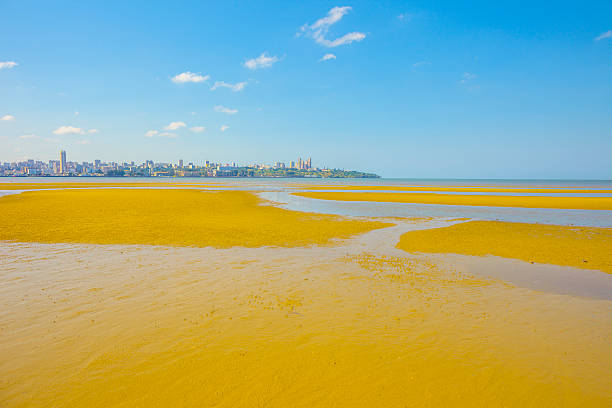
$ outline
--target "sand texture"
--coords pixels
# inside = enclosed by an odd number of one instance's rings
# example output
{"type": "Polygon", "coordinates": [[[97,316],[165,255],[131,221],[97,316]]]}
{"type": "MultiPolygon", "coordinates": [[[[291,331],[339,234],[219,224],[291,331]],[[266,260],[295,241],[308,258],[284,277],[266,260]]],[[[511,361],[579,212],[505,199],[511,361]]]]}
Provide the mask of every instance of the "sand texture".
{"type": "Polygon", "coordinates": [[[336,216],[308,214],[281,209],[267,205],[261,205],[261,200],[251,193],[238,191],[221,191],[217,192],[173,189],[97,189],[93,190],[55,190],[28,192],[0,197],[0,240],[49,243],[138,244],[229,248],[235,246],[253,247],[266,246],[279,246],[283,247],[330,244],[334,238],[343,238],[393,224],[345,219],[336,216]]]}
{"type": "Polygon", "coordinates": [[[429,204],[475,206],[534,208],[604,210],[612,210],[612,197],[557,197],[535,196],[511,196],[447,194],[427,193],[391,193],[347,192],[298,192],[292,194],[303,197],[326,200],[349,201],[385,202],[400,203],[429,204]]]}
{"type": "Polygon", "coordinates": [[[600,270],[612,274],[612,228],[577,227],[489,221],[471,221],[453,225],[449,227],[407,232],[402,235],[397,247],[410,252],[437,253],[452,253],[477,256],[491,255],[522,260],[530,262],[569,266],[577,268],[600,270]]]}

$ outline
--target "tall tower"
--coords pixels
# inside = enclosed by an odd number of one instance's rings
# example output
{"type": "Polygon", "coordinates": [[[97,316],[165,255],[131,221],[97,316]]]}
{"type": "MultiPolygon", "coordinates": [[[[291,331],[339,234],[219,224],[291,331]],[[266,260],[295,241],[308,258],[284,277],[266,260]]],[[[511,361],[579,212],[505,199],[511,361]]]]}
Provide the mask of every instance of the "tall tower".
{"type": "Polygon", "coordinates": [[[311,159],[309,156],[307,163],[307,168],[310,169],[312,168],[312,164],[311,159]]]}
{"type": "Polygon", "coordinates": [[[60,153],[60,173],[63,174],[67,172],[66,157],[66,152],[63,150],[61,150],[60,153]]]}

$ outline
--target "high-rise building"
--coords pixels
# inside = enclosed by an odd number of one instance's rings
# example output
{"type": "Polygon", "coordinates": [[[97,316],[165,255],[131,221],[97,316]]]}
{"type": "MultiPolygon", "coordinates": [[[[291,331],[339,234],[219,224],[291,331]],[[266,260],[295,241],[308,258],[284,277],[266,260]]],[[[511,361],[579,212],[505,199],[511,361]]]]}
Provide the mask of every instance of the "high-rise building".
{"type": "Polygon", "coordinates": [[[183,161],[181,158],[178,163],[179,168],[182,168],[183,166],[183,161]]]}
{"type": "Polygon", "coordinates": [[[312,164],[311,159],[309,156],[307,163],[307,169],[311,169],[312,168],[312,164]]]}
{"type": "Polygon", "coordinates": [[[62,174],[67,173],[66,153],[64,150],[63,150],[61,151],[60,152],[60,173],[62,174]]]}
{"type": "Polygon", "coordinates": [[[290,165],[289,167],[293,169],[295,168],[295,163],[294,161],[290,161],[290,165]]]}
{"type": "Polygon", "coordinates": [[[303,162],[301,158],[302,157],[298,158],[298,161],[297,168],[301,170],[302,168],[303,170],[303,162]]]}

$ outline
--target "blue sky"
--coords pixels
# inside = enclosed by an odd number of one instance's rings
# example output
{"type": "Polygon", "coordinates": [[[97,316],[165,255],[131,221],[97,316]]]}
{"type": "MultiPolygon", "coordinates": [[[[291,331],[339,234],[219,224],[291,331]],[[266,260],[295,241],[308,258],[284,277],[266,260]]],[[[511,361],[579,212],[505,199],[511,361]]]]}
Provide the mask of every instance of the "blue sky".
{"type": "Polygon", "coordinates": [[[287,162],[301,156],[312,156],[314,165],[373,171],[385,177],[515,178],[612,178],[612,2],[540,2],[372,1],[162,2],[148,1],[62,2],[0,0],[0,161],[57,158],[59,149],[67,149],[69,160],[160,161],[287,162]]]}

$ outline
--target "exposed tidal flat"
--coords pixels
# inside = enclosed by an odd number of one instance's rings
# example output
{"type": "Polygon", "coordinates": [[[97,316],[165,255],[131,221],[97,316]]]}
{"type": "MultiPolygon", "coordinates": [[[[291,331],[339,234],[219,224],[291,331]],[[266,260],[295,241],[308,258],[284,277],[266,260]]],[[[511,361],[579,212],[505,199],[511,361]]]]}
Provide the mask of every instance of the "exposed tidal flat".
{"type": "Polygon", "coordinates": [[[607,295],[610,282],[610,228],[467,220],[460,217],[393,217],[381,211],[378,217],[358,217],[295,211],[257,197],[260,191],[278,190],[297,193],[301,187],[231,182],[221,186],[179,188],[91,188],[21,192],[0,199],[0,406],[484,406],[608,406],[612,405],[612,294],[607,295]],[[513,273],[534,277],[546,276],[545,284],[512,280],[513,273]],[[603,291],[576,290],[588,276],[603,291]],[[548,283],[564,278],[568,284],[565,292],[548,283]]]}

